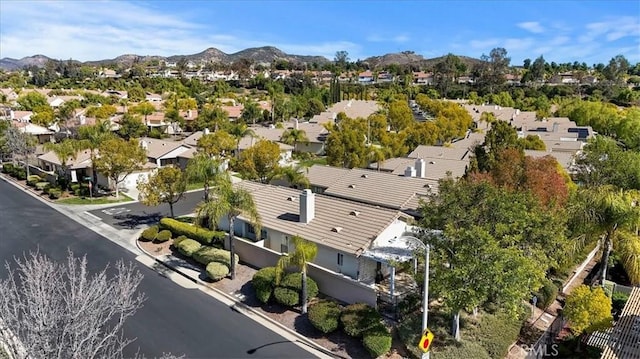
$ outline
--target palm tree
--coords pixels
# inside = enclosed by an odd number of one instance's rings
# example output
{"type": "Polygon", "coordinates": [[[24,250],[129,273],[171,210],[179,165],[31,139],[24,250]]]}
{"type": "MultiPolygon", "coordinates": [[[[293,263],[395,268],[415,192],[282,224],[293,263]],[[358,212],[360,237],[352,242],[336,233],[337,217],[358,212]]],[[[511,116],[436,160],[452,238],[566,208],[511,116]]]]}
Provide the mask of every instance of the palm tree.
{"type": "Polygon", "coordinates": [[[193,158],[189,160],[186,169],[187,178],[189,182],[202,182],[204,187],[204,202],[209,201],[209,192],[211,187],[217,188],[225,178],[219,168],[220,166],[220,160],[211,157],[204,153],[201,152],[196,154],[193,158]]]}
{"type": "Polygon", "coordinates": [[[276,284],[279,284],[283,273],[288,267],[293,266],[300,268],[302,285],[301,293],[302,311],[303,314],[307,313],[307,267],[308,263],[313,261],[317,255],[318,249],[316,244],[296,235],[291,238],[294,246],[294,250],[292,254],[285,253],[280,257],[276,266],[276,284]]]}
{"type": "MultiPolygon", "coordinates": [[[[640,196],[637,191],[625,191],[611,186],[605,185],[579,191],[577,203],[573,208],[573,223],[583,234],[579,239],[602,238],[603,247],[601,285],[604,285],[610,252],[619,232],[636,231],[640,223],[640,196]]],[[[622,250],[626,246],[621,246],[622,250]]]]}
{"type": "Polygon", "coordinates": [[[111,131],[111,123],[107,120],[97,122],[95,125],[87,126],[81,126],[79,129],[80,147],[84,149],[89,149],[92,163],[93,184],[97,183],[97,171],[94,163],[97,149],[102,143],[108,139],[113,138],[113,134],[111,131]]]}
{"type": "Polygon", "coordinates": [[[69,160],[76,160],[78,151],[81,147],[79,142],[71,139],[66,139],[61,142],[57,143],[51,143],[53,142],[46,143],[44,147],[46,150],[53,151],[56,156],[59,160],[61,165],[61,170],[59,175],[63,176],[65,180],[68,180],[68,171],[69,169],[67,164],[69,160]]]}
{"type": "Polygon", "coordinates": [[[254,131],[245,124],[240,123],[236,123],[229,129],[228,133],[234,137],[236,141],[236,157],[238,157],[240,152],[239,149],[240,141],[245,137],[249,136],[253,138],[256,135],[254,131]]]}
{"type": "Polygon", "coordinates": [[[310,187],[310,183],[307,177],[300,168],[287,166],[280,168],[276,178],[284,180],[293,188],[297,189],[302,188],[306,189],[310,187]]]}
{"type": "Polygon", "coordinates": [[[286,144],[294,146],[294,150],[297,150],[297,144],[302,142],[303,143],[308,143],[309,140],[304,130],[297,129],[293,128],[295,129],[290,129],[283,132],[281,136],[281,141],[286,144]]]}
{"type": "Polygon", "coordinates": [[[201,202],[196,209],[196,217],[198,222],[202,223],[204,219],[209,219],[209,227],[212,229],[218,226],[220,220],[226,216],[229,224],[229,240],[231,263],[230,276],[231,280],[235,279],[235,249],[234,242],[235,238],[234,231],[234,226],[235,220],[238,216],[242,215],[250,220],[250,223],[253,227],[257,237],[260,238],[261,228],[261,223],[258,211],[252,195],[249,191],[241,187],[233,187],[228,173],[224,172],[226,179],[220,182],[220,186],[216,187],[215,200],[201,202]]]}
{"type": "Polygon", "coordinates": [[[377,171],[380,171],[381,165],[381,163],[385,161],[387,158],[389,152],[386,148],[378,146],[372,145],[370,145],[368,149],[369,150],[368,155],[368,159],[372,162],[376,162],[377,164],[377,171]]]}

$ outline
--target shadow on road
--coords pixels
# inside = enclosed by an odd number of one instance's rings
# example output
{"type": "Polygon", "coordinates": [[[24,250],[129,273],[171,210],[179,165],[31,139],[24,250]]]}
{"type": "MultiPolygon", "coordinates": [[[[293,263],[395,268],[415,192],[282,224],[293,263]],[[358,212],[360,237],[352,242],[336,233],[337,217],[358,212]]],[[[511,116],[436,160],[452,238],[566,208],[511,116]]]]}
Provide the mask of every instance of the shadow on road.
{"type": "Polygon", "coordinates": [[[114,215],[113,217],[116,221],[114,224],[114,226],[124,227],[130,229],[139,229],[139,225],[149,225],[153,224],[158,223],[163,216],[159,211],[154,213],[145,213],[141,215],[131,214],[124,214],[114,215]]]}

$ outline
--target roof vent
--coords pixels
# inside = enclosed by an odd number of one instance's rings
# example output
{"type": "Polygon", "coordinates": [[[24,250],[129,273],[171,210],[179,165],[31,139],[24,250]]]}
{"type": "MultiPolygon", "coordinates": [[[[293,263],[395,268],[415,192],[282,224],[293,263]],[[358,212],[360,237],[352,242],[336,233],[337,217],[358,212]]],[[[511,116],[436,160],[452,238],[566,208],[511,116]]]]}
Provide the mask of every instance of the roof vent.
{"type": "Polygon", "coordinates": [[[287,201],[292,201],[292,202],[296,201],[296,197],[295,196],[291,196],[287,198],[287,201]]]}
{"type": "Polygon", "coordinates": [[[340,233],[340,232],[342,229],[342,227],[333,227],[332,230],[333,232],[340,233]]]}
{"type": "Polygon", "coordinates": [[[436,164],[436,162],[435,161],[431,161],[428,163],[432,164],[436,164]]]}
{"type": "Polygon", "coordinates": [[[356,188],[356,185],[355,184],[351,184],[350,183],[349,188],[356,188]]]}
{"type": "Polygon", "coordinates": [[[350,215],[358,217],[356,216],[359,216],[360,212],[356,210],[354,210],[350,212],[350,215]]]}
{"type": "Polygon", "coordinates": [[[368,175],[367,174],[363,174],[359,177],[364,178],[368,178],[368,175]]]}
{"type": "Polygon", "coordinates": [[[432,185],[430,184],[426,184],[422,187],[427,188],[432,188],[432,185]]]}

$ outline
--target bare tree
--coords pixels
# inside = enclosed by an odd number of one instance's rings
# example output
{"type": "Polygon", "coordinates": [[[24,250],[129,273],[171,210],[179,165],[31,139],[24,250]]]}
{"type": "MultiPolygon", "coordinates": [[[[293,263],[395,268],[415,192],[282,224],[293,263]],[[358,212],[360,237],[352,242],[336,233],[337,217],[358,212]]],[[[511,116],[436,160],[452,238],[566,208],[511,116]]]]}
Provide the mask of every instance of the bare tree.
{"type": "Polygon", "coordinates": [[[70,251],[66,262],[58,263],[36,252],[25,255],[24,259],[15,258],[16,266],[15,270],[7,263],[8,277],[0,282],[0,340],[12,358],[122,358],[124,348],[136,339],[124,338],[122,330],[125,320],[133,315],[142,306],[144,295],[136,291],[143,277],[131,264],[126,265],[120,260],[112,269],[108,266],[98,273],[89,274],[86,257],[75,258],[70,251]]]}
{"type": "Polygon", "coordinates": [[[13,162],[15,163],[17,157],[21,157],[25,162],[25,166],[28,177],[29,173],[29,161],[30,157],[35,151],[37,141],[32,135],[22,132],[17,128],[13,126],[9,126],[6,130],[4,136],[5,146],[8,152],[12,153],[13,162]]]}

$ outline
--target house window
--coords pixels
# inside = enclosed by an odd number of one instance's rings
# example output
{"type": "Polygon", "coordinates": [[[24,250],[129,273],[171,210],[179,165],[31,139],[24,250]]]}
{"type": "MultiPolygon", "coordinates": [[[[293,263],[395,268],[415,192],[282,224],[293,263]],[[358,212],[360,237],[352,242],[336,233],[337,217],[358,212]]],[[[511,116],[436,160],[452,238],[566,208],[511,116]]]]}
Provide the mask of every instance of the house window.
{"type": "Polygon", "coordinates": [[[255,234],[255,230],[253,226],[251,224],[247,223],[246,226],[246,232],[250,234],[255,234]]]}
{"type": "Polygon", "coordinates": [[[287,236],[286,235],[281,243],[281,253],[288,253],[289,251],[289,237],[287,236]]]}
{"type": "Polygon", "coordinates": [[[342,253],[338,253],[337,256],[337,262],[338,266],[342,266],[344,261],[344,255],[342,253]]]}

